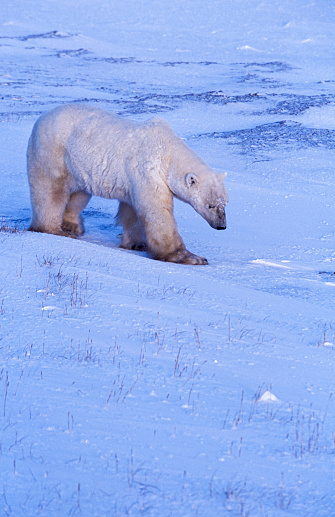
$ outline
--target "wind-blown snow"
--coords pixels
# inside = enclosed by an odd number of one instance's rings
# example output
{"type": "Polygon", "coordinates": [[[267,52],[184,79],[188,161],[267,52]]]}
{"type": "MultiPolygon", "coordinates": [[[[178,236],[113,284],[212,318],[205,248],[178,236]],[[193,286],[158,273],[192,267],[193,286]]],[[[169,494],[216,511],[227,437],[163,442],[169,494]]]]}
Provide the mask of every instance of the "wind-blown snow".
{"type": "Polygon", "coordinates": [[[27,516],[73,515],[94,516],[150,515],[155,516],[331,516],[335,510],[335,419],[334,415],[335,317],[334,186],[335,131],[334,127],[335,81],[333,62],[335,9],[331,2],[234,0],[229,2],[169,1],[80,2],[30,0],[5,3],[0,12],[1,101],[0,120],[1,174],[0,217],[0,515],[27,516]],[[89,102],[139,120],[162,115],[183,139],[217,171],[228,171],[227,231],[217,233],[188,206],[176,201],[176,219],[188,249],[209,259],[207,267],[182,266],[153,261],[145,254],[117,249],[119,230],[112,227],[118,203],[93,198],[85,212],[86,235],[76,240],[22,231],[29,225],[30,205],[24,153],[34,121],[45,110],[68,101],[89,102]]]}

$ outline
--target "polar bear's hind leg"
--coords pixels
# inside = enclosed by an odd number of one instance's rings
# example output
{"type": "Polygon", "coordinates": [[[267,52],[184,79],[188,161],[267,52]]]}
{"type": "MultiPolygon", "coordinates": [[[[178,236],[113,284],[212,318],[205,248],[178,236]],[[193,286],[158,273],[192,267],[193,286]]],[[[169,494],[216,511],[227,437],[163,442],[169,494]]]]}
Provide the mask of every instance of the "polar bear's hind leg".
{"type": "Polygon", "coordinates": [[[63,178],[53,182],[42,173],[42,179],[40,180],[38,175],[34,174],[31,184],[31,199],[33,211],[32,221],[29,230],[39,232],[60,235],[69,235],[62,230],[62,226],[63,216],[69,199],[69,195],[66,191],[63,178]]]}

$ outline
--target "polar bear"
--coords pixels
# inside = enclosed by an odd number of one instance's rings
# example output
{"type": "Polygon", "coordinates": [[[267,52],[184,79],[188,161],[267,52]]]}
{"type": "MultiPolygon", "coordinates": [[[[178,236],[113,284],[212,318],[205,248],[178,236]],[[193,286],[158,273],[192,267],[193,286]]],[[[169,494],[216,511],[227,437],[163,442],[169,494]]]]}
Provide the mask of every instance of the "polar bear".
{"type": "Polygon", "coordinates": [[[185,264],[207,264],[207,259],[188,252],[178,231],[173,214],[173,195],[190,204],[214,229],[226,229],[225,207],[229,199],[223,180],[225,174],[217,174],[180,139],[165,121],[155,118],[143,123],[128,120],[101,109],[82,104],[66,104],[43,114],[34,125],[27,149],[27,163],[32,209],[32,220],[29,230],[73,237],[83,235],[84,229],[81,213],[93,195],[120,200],[116,223],[123,226],[121,248],[136,250],[147,250],[154,259],[185,264]]]}

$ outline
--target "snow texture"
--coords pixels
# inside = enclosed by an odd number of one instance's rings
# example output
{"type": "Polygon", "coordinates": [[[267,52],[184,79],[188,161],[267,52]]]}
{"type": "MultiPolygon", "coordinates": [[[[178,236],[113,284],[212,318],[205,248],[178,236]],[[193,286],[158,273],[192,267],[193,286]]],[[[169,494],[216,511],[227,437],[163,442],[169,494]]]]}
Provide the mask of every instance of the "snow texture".
{"type": "Polygon", "coordinates": [[[335,123],[335,75],[333,63],[335,8],[332,2],[235,0],[205,2],[172,0],[72,2],[65,0],[6,0],[0,11],[1,102],[0,119],[1,171],[0,224],[0,516],[207,516],[329,516],[335,513],[335,302],[334,199],[335,123]],[[42,112],[69,101],[86,102],[141,121],[155,115],[165,118],[178,134],[216,171],[228,171],[227,231],[215,232],[191,207],[176,201],[176,219],[187,248],[208,258],[210,265],[200,268],[152,261],[146,254],[118,249],[118,230],[113,225],[118,203],[94,197],[85,211],[86,234],[77,240],[26,232],[31,212],[25,162],[26,145],[34,122],[42,112]]]}

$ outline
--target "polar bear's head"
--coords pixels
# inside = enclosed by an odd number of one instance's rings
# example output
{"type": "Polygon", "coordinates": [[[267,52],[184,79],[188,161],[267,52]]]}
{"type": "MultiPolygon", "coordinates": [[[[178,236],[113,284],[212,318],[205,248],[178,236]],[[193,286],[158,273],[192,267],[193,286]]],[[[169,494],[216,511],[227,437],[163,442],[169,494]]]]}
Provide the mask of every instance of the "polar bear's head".
{"type": "Polygon", "coordinates": [[[210,170],[211,174],[203,173],[198,174],[194,173],[190,173],[186,174],[185,179],[186,188],[188,193],[188,201],[199,214],[214,228],[220,230],[226,229],[226,220],[225,207],[228,202],[228,195],[223,180],[227,173],[217,174],[210,170]]]}
{"type": "Polygon", "coordinates": [[[219,174],[209,169],[188,173],[179,179],[178,183],[173,182],[172,189],[173,193],[180,199],[188,203],[215,229],[221,230],[226,229],[226,220],[225,207],[228,202],[228,195],[223,181],[226,176],[226,173],[219,174]]]}

